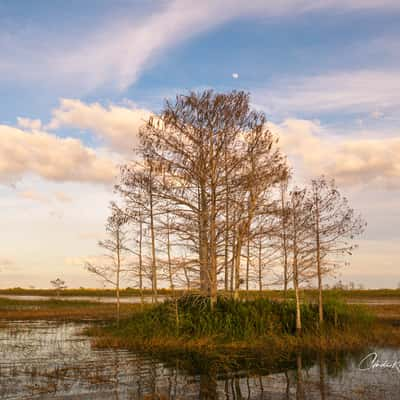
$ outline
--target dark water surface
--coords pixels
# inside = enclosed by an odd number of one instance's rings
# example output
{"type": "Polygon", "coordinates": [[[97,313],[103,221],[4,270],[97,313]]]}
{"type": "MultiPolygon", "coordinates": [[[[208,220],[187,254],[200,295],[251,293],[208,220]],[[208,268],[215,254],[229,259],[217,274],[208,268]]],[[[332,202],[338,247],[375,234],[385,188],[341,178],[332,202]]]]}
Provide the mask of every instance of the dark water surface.
{"type": "Polygon", "coordinates": [[[90,340],[80,333],[87,323],[66,323],[43,321],[10,321],[0,323],[0,399],[118,399],[257,399],[356,399],[400,399],[400,369],[386,367],[360,371],[359,362],[372,351],[376,352],[381,362],[400,360],[400,349],[371,349],[358,354],[322,354],[310,355],[300,354],[278,361],[249,358],[242,354],[237,362],[232,362],[233,355],[228,355],[226,365],[198,359],[189,356],[184,359],[150,357],[123,350],[91,348],[90,340]]]}

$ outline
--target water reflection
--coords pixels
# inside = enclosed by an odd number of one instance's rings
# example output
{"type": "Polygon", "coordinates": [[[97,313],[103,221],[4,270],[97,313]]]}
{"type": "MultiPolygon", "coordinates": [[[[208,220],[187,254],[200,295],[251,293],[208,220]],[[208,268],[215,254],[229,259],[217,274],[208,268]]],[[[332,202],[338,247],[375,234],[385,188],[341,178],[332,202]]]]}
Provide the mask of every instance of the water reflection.
{"type": "MultiPolygon", "coordinates": [[[[112,303],[116,302],[115,296],[63,296],[61,295],[57,297],[53,296],[39,295],[0,295],[0,299],[1,298],[12,300],[25,301],[47,301],[51,300],[66,301],[80,301],[89,302],[112,303]]],[[[145,296],[141,299],[140,296],[123,296],[119,299],[121,303],[133,304],[137,304],[143,301],[145,303],[152,303],[152,296],[145,296]]],[[[164,301],[166,298],[166,296],[160,295],[157,297],[158,301],[164,301]]]]}
{"type": "MultiPolygon", "coordinates": [[[[189,354],[184,358],[174,359],[163,357],[153,358],[123,350],[105,349],[100,350],[91,348],[90,341],[79,333],[85,324],[48,322],[23,322],[13,321],[2,325],[0,329],[0,399],[115,399],[119,400],[134,399],[230,399],[234,400],[249,399],[321,400],[332,399],[397,399],[400,386],[400,374],[396,371],[385,370],[363,371],[358,370],[358,363],[366,353],[353,355],[343,354],[296,354],[278,361],[255,355],[237,354],[235,360],[229,359],[225,361],[200,359],[196,354],[189,354]]],[[[387,349],[377,349],[382,359],[393,359],[397,352],[387,349]]]]}

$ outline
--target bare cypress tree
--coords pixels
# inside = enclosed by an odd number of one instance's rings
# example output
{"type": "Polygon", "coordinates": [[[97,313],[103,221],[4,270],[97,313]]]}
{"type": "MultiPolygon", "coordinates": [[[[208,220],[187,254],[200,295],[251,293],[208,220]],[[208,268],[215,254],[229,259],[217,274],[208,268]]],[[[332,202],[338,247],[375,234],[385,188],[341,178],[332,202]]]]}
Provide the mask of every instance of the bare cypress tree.
{"type": "Polygon", "coordinates": [[[224,287],[225,291],[229,291],[229,244],[231,228],[230,227],[230,208],[229,210],[230,202],[230,190],[229,179],[228,156],[228,145],[225,139],[224,148],[224,172],[225,194],[225,224],[224,231],[225,229],[224,246],[224,287]]]}
{"type": "Polygon", "coordinates": [[[128,220],[125,212],[114,203],[111,203],[111,216],[107,219],[106,230],[108,237],[106,240],[99,242],[99,246],[106,250],[107,254],[105,256],[107,262],[96,265],[86,261],[85,266],[88,271],[98,276],[115,288],[116,294],[116,308],[117,324],[119,324],[120,318],[120,287],[122,274],[128,271],[128,268],[124,265],[125,255],[128,250],[126,226],[128,220]]]}
{"type": "Polygon", "coordinates": [[[287,223],[288,215],[286,206],[287,204],[287,200],[288,180],[286,179],[281,182],[279,189],[280,199],[280,209],[279,218],[281,225],[280,229],[281,247],[282,257],[283,271],[284,293],[285,297],[287,296],[287,292],[289,279],[288,260],[288,248],[287,227],[287,223]]]}
{"type": "Polygon", "coordinates": [[[310,278],[310,270],[312,266],[312,251],[310,248],[310,212],[306,202],[307,189],[301,189],[296,188],[289,193],[289,200],[287,205],[287,209],[289,214],[288,225],[288,241],[291,259],[291,263],[293,282],[293,287],[295,292],[296,306],[296,333],[301,336],[302,330],[300,298],[300,285],[302,281],[310,278]]]}
{"type": "Polygon", "coordinates": [[[156,192],[157,192],[156,186],[160,175],[159,167],[148,155],[144,154],[142,160],[127,164],[121,168],[120,179],[120,183],[116,186],[116,190],[121,194],[126,203],[127,212],[130,216],[133,223],[136,221],[134,216],[140,213],[141,232],[141,246],[140,250],[141,254],[140,260],[142,274],[143,270],[144,260],[147,259],[150,265],[149,274],[152,290],[152,301],[157,302],[158,287],[157,270],[156,237],[156,220],[159,215],[156,192]],[[149,234],[149,251],[146,257],[143,251],[144,247],[143,237],[144,233],[144,224],[149,234]]]}
{"type": "Polygon", "coordinates": [[[275,145],[275,139],[269,131],[265,129],[265,116],[261,113],[252,111],[249,106],[249,96],[244,93],[214,94],[211,90],[199,94],[191,93],[187,96],[177,96],[175,103],[167,102],[165,108],[159,117],[151,119],[141,132],[141,147],[146,155],[167,172],[168,178],[155,185],[155,197],[167,203],[175,217],[177,232],[197,255],[198,259],[200,289],[215,302],[218,286],[218,273],[225,270],[219,266],[220,255],[225,254],[224,265],[227,278],[227,238],[235,236],[232,258],[236,276],[235,293],[239,290],[240,280],[240,265],[242,257],[242,247],[246,242],[249,228],[259,206],[263,193],[279,182],[286,171],[286,165],[283,157],[275,145]],[[227,201],[230,209],[235,209],[236,220],[232,220],[227,213],[227,201]]]}
{"type": "Polygon", "coordinates": [[[138,280],[141,303],[142,310],[144,301],[143,296],[143,277],[144,273],[143,269],[143,227],[142,212],[140,208],[139,209],[137,215],[137,219],[139,227],[138,237],[137,242],[138,240],[138,253],[137,251],[138,259],[138,280]]]}
{"type": "Polygon", "coordinates": [[[258,215],[274,214],[275,204],[268,199],[271,195],[273,188],[281,182],[287,175],[287,169],[284,157],[276,147],[277,143],[271,132],[260,126],[259,127],[243,135],[244,149],[243,153],[244,161],[241,174],[239,177],[241,186],[237,193],[239,194],[237,211],[239,215],[236,223],[236,227],[235,269],[237,278],[235,292],[235,297],[238,297],[239,285],[241,281],[240,274],[240,269],[242,254],[242,247],[246,242],[248,236],[251,241],[253,234],[252,224],[258,215]]]}
{"type": "Polygon", "coordinates": [[[138,287],[140,297],[141,307],[143,310],[144,302],[144,289],[146,272],[145,269],[145,251],[144,238],[145,234],[144,230],[143,211],[140,205],[129,203],[129,207],[125,210],[128,220],[130,234],[133,236],[133,242],[136,246],[129,248],[129,252],[138,260],[135,263],[133,260],[131,267],[131,276],[133,273],[133,286],[138,287]]]}
{"type": "Polygon", "coordinates": [[[263,289],[262,270],[262,253],[263,245],[262,240],[263,239],[259,238],[258,249],[258,283],[259,291],[261,292],[263,289]]]}
{"type": "Polygon", "coordinates": [[[153,178],[154,170],[153,163],[151,159],[147,159],[146,165],[148,170],[148,177],[147,184],[148,188],[149,210],[150,227],[151,239],[151,267],[152,289],[153,297],[156,303],[157,301],[157,274],[156,251],[155,235],[154,212],[154,195],[153,178]]]}
{"type": "Polygon", "coordinates": [[[323,322],[323,292],[322,276],[327,273],[332,269],[340,266],[344,255],[351,255],[356,246],[353,242],[355,237],[363,232],[366,225],[361,216],[355,214],[354,210],[350,207],[346,198],[342,196],[336,187],[334,180],[329,180],[323,176],[312,180],[310,189],[307,200],[311,213],[313,223],[311,227],[314,241],[313,245],[315,253],[316,273],[318,281],[319,301],[319,322],[323,322]]]}

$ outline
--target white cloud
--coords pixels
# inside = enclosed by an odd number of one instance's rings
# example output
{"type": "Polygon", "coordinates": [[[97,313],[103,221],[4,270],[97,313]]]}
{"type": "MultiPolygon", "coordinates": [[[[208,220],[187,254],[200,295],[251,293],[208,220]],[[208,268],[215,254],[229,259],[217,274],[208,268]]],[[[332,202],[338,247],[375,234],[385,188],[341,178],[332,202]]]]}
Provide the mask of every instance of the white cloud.
{"type": "Polygon", "coordinates": [[[339,181],[349,185],[374,183],[387,188],[400,189],[400,138],[388,138],[386,139],[354,139],[346,140],[337,147],[335,156],[336,160],[331,166],[333,175],[336,176],[339,181]]]}
{"type": "Polygon", "coordinates": [[[53,110],[53,117],[47,128],[50,129],[57,129],[61,127],[74,127],[83,130],[89,130],[107,144],[113,149],[121,153],[132,153],[133,147],[137,144],[137,140],[139,129],[148,119],[150,115],[149,111],[142,109],[137,109],[111,105],[108,107],[104,107],[98,103],[86,104],[79,100],[75,99],[62,99],[59,108],[53,110]]]}
{"type": "Polygon", "coordinates": [[[40,130],[42,126],[41,120],[39,119],[33,119],[18,117],[17,120],[18,125],[20,128],[33,131],[34,130],[40,130]]]}
{"type": "Polygon", "coordinates": [[[380,117],[385,110],[394,111],[400,111],[400,72],[392,70],[362,70],[358,71],[337,72],[310,77],[282,80],[269,89],[256,91],[254,97],[257,104],[261,105],[270,112],[282,114],[311,113],[315,114],[326,112],[358,112],[375,113],[378,108],[380,117]]]}
{"type": "Polygon", "coordinates": [[[5,183],[13,182],[25,175],[31,173],[53,181],[72,181],[106,183],[112,182],[117,173],[115,165],[111,160],[105,157],[99,157],[94,150],[86,147],[77,139],[57,137],[48,133],[40,131],[27,132],[17,128],[6,125],[0,125],[0,182],[5,183]]]}
{"type": "Polygon", "coordinates": [[[368,139],[361,137],[336,137],[318,123],[314,121],[289,119],[278,125],[270,123],[270,130],[280,135],[280,143],[283,149],[292,161],[296,169],[300,171],[300,175],[309,177],[324,174],[335,178],[340,185],[367,185],[372,184],[391,189],[400,189],[400,137],[390,137],[378,139],[368,139]]]}
{"type": "Polygon", "coordinates": [[[263,0],[244,1],[240,0],[205,0],[200,2],[193,0],[176,0],[157,4],[155,8],[147,15],[135,16],[135,10],[123,20],[102,21],[100,29],[93,31],[80,32],[80,37],[69,36],[69,42],[62,36],[43,42],[44,33],[38,34],[38,38],[30,38],[13,37],[7,32],[0,32],[6,38],[0,42],[0,73],[9,79],[51,82],[56,85],[63,84],[88,90],[107,85],[123,89],[134,83],[144,68],[154,61],[160,54],[173,46],[194,36],[223,24],[228,21],[242,17],[283,17],[318,11],[325,11],[329,13],[333,10],[348,12],[364,9],[368,10],[400,10],[400,3],[396,0],[284,0],[277,2],[270,2],[263,0]]]}
{"type": "MultiPolygon", "coordinates": [[[[369,135],[366,131],[361,135],[349,134],[340,136],[336,136],[327,128],[323,126],[317,121],[294,119],[287,119],[280,124],[270,124],[272,131],[278,133],[281,137],[281,145],[295,164],[299,175],[309,176],[324,173],[336,178],[339,183],[347,185],[372,183],[387,187],[400,187],[400,162],[397,155],[400,150],[400,139],[393,137],[386,137],[378,139],[376,134],[369,135]]],[[[63,99],[59,108],[53,111],[53,119],[48,126],[53,128],[66,127],[73,127],[90,131],[120,153],[131,154],[131,150],[137,141],[137,136],[139,129],[150,114],[148,110],[135,109],[112,105],[105,107],[97,103],[87,104],[78,100],[63,99]]]]}
{"type": "Polygon", "coordinates": [[[232,78],[234,79],[238,79],[239,78],[239,74],[237,73],[232,73],[232,78]]]}

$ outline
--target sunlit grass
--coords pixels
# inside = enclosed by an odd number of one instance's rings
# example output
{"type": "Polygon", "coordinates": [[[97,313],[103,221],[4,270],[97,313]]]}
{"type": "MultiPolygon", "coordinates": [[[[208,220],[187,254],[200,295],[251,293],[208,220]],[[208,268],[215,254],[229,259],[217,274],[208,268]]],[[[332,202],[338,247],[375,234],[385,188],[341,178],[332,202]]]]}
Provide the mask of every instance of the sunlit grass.
{"type": "Polygon", "coordinates": [[[300,337],[296,336],[295,305],[293,301],[286,302],[261,299],[242,301],[220,298],[212,310],[207,299],[197,296],[186,296],[178,300],[177,304],[172,300],[135,314],[122,322],[119,328],[112,324],[105,327],[99,327],[89,331],[96,345],[103,347],[113,346],[155,351],[198,351],[202,352],[225,351],[237,351],[272,352],[293,351],[301,349],[317,350],[352,349],[366,345],[375,324],[375,318],[365,307],[346,304],[338,299],[327,299],[325,306],[325,322],[321,330],[318,325],[318,309],[315,303],[302,303],[303,333],[300,337]]]}

